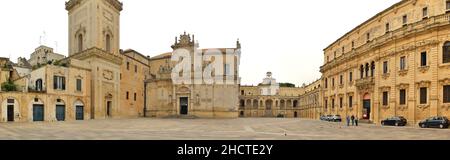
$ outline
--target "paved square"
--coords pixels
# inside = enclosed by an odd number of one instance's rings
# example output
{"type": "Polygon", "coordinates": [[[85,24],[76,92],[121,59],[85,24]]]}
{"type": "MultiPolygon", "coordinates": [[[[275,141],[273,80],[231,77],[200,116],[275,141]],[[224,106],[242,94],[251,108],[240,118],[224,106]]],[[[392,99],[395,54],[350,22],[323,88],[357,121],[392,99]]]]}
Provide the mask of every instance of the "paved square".
{"type": "Polygon", "coordinates": [[[450,140],[450,129],[422,129],[414,127],[383,127],[367,124],[357,127],[348,127],[341,123],[322,122],[314,120],[297,119],[255,118],[227,119],[161,119],[142,118],[138,119],[106,120],[96,120],[72,122],[16,123],[0,123],[0,139],[5,140],[398,140],[450,140]]]}

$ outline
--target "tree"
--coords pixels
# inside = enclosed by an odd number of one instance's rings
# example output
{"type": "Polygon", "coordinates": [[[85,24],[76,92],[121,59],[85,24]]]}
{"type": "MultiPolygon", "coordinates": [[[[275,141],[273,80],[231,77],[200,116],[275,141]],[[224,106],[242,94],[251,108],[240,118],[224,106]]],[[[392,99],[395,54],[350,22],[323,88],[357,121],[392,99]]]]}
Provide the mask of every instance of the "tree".
{"type": "Polygon", "coordinates": [[[289,83],[280,83],[280,87],[284,87],[295,88],[296,87],[295,84],[289,83]]]}
{"type": "Polygon", "coordinates": [[[7,82],[2,83],[1,87],[2,89],[2,91],[10,92],[11,91],[16,91],[17,89],[16,85],[11,81],[10,80],[7,82]]]}

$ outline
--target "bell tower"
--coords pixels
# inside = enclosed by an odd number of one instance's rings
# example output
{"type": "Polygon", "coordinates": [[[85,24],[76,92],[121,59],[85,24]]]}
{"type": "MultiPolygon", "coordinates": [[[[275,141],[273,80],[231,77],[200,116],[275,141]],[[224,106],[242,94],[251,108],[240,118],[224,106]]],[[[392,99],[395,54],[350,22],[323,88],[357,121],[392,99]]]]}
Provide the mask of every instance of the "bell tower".
{"type": "Polygon", "coordinates": [[[120,13],[123,8],[123,4],[117,0],[69,0],[65,5],[68,12],[69,26],[69,56],[70,56],[83,51],[94,47],[105,51],[112,54],[119,54],[120,44],[120,13]]]}

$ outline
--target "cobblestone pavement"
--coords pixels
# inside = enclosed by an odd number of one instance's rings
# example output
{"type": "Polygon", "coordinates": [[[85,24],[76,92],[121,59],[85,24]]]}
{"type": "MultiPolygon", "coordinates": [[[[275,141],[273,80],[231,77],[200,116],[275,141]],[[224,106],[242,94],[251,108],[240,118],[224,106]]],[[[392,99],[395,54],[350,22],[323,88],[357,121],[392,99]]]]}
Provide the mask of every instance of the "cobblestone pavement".
{"type": "Polygon", "coordinates": [[[341,123],[322,122],[314,120],[296,119],[254,118],[228,119],[152,119],[141,118],[139,119],[105,120],[95,120],[72,122],[54,122],[32,123],[0,123],[0,139],[3,140],[450,140],[450,129],[422,129],[415,127],[384,127],[368,124],[364,124],[358,127],[348,127],[341,123]]]}

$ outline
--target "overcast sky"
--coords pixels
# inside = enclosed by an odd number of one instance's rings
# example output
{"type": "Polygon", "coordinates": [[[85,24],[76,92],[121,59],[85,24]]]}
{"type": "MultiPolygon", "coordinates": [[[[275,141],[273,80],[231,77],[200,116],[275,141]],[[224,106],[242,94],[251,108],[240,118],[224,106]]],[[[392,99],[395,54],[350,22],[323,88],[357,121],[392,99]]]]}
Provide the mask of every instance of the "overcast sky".
{"type": "MultiPolygon", "coordinates": [[[[319,69],[323,62],[323,49],[350,30],[379,12],[400,1],[399,0],[257,0],[120,0],[125,4],[121,16],[121,49],[131,48],[146,55],[155,56],[161,53],[171,51],[170,47],[174,42],[174,38],[185,31],[195,35],[200,44],[200,48],[222,48],[235,47],[236,41],[239,37],[242,44],[241,76],[243,85],[260,84],[267,71],[271,71],[278,82],[290,82],[299,85],[312,82],[321,76],[319,69]]],[[[67,56],[68,38],[67,14],[64,4],[65,0],[9,0],[2,2],[0,13],[0,57],[10,57],[14,63],[19,56],[29,58],[29,56],[40,43],[40,36],[46,33],[45,45],[52,47],[58,52],[67,56]]]]}

